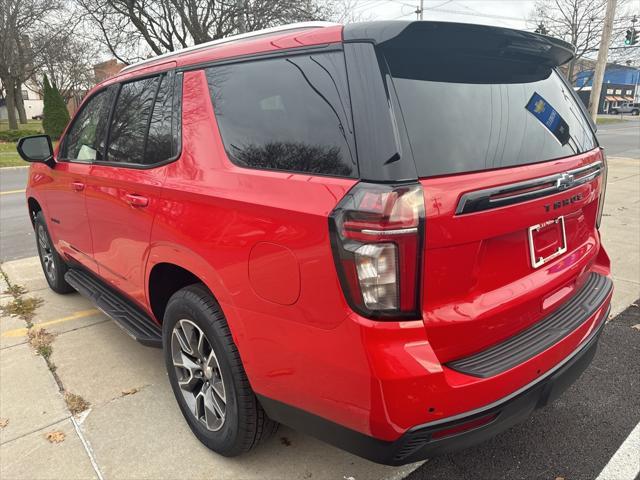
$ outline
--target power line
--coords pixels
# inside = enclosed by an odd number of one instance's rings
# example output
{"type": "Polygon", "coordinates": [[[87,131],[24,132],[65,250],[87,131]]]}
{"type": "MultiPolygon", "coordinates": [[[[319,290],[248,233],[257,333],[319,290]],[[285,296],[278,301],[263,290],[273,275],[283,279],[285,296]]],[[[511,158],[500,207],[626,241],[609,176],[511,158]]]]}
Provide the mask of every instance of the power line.
{"type": "MultiPolygon", "coordinates": [[[[402,14],[391,19],[394,20],[399,19],[425,10],[440,13],[449,13],[459,15],[508,20],[522,22],[526,22],[525,18],[482,13],[474,9],[463,4],[461,6],[471,11],[468,12],[450,9],[442,9],[441,7],[453,2],[454,0],[446,0],[438,5],[421,7],[417,7],[416,11],[402,14]]],[[[358,5],[354,8],[362,8],[370,6],[376,3],[392,3],[414,8],[415,5],[401,0],[366,0],[362,5],[358,5]]]]}
{"type": "Polygon", "coordinates": [[[423,20],[423,14],[425,9],[430,10],[435,10],[454,1],[455,0],[446,0],[443,2],[437,5],[430,7],[424,7],[424,0],[420,0],[420,4],[417,7],[415,12],[419,20],[423,20]]]}
{"type": "Polygon", "coordinates": [[[363,4],[359,5],[356,5],[355,8],[361,8],[365,6],[369,6],[373,5],[377,3],[393,3],[408,6],[413,8],[414,4],[402,1],[403,0],[366,0],[363,4]]]}
{"type": "MultiPolygon", "coordinates": [[[[481,13],[477,13],[465,12],[457,10],[441,9],[436,10],[436,12],[449,13],[470,16],[477,16],[490,18],[510,20],[518,21],[523,22],[527,20],[520,17],[515,17],[499,15],[494,15],[481,13]]],[[[434,10],[430,8],[429,10],[434,10]]]]}
{"type": "MultiPolygon", "coordinates": [[[[472,12],[477,16],[483,16],[482,12],[470,7],[463,3],[460,3],[460,6],[472,12]]],[[[505,22],[503,20],[502,22],[498,22],[500,23],[505,26],[505,22]]]]}
{"type": "Polygon", "coordinates": [[[437,9],[455,0],[447,0],[442,3],[441,4],[430,7],[426,7],[427,10],[432,10],[437,9]]]}

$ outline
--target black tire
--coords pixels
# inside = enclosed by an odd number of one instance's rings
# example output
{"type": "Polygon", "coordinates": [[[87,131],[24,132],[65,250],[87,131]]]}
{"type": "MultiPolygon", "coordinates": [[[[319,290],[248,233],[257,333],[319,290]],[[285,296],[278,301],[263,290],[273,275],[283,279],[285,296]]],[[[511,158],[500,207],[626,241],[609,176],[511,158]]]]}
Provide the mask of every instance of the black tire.
{"type": "Polygon", "coordinates": [[[618,114],[618,110],[614,109],[609,112],[613,115],[617,115],[618,114]]]}
{"type": "Polygon", "coordinates": [[[631,114],[635,116],[636,116],[640,115],[640,110],[636,109],[632,110],[631,114]]]}
{"type": "Polygon", "coordinates": [[[36,214],[34,225],[37,247],[41,265],[48,284],[53,291],[60,294],[64,294],[76,291],[65,281],[64,276],[68,269],[67,265],[63,259],[56,250],[51,240],[43,213],[41,211],[36,214]]]}
{"type": "Polygon", "coordinates": [[[279,427],[277,423],[268,418],[251,388],[223,312],[208,290],[201,283],[182,288],[170,298],[163,318],[163,347],[166,366],[171,386],[181,411],[193,433],[208,448],[227,457],[237,456],[250,450],[273,435],[279,427]],[[216,405],[224,404],[224,415],[211,415],[213,421],[197,416],[205,407],[204,399],[208,394],[217,399],[216,405]],[[187,354],[182,345],[190,341],[190,345],[202,345],[206,353],[187,354]],[[179,380],[193,379],[193,391],[183,390],[178,383],[179,380]],[[209,358],[213,354],[215,368],[204,369],[205,357],[209,358]],[[174,366],[174,354],[179,364],[186,364],[190,358],[193,370],[174,366]],[[215,383],[222,386],[224,397],[217,395],[214,387],[215,383]],[[203,342],[197,339],[202,332],[210,349],[208,354],[203,342]],[[211,430],[210,425],[216,426],[221,417],[222,423],[215,432],[211,430]],[[196,372],[198,359],[201,370],[196,372]],[[192,333],[188,340],[185,331],[192,333]],[[198,395],[202,400],[199,404],[198,395]]]}

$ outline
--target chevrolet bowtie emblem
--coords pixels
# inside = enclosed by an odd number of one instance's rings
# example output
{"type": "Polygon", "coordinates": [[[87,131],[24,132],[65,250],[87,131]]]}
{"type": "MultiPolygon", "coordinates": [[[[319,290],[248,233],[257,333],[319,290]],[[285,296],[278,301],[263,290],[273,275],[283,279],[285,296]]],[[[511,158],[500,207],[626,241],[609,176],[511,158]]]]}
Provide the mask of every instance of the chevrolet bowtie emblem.
{"type": "Polygon", "coordinates": [[[556,188],[560,190],[564,190],[569,188],[573,186],[574,180],[574,176],[570,174],[566,173],[564,173],[557,179],[556,184],[556,188]]]}

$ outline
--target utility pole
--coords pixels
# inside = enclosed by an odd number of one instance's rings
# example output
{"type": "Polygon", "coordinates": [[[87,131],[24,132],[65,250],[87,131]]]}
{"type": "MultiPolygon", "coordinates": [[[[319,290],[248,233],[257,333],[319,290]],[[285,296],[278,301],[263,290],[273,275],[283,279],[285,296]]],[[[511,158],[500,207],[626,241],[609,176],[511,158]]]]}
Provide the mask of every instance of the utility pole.
{"type": "Polygon", "coordinates": [[[417,8],[415,12],[418,20],[423,20],[424,1],[425,0],[420,0],[420,4],[417,8]]]}
{"type": "Polygon", "coordinates": [[[616,4],[617,0],[607,0],[605,19],[602,34],[592,86],[589,102],[589,111],[594,122],[596,122],[598,110],[600,103],[600,97],[607,61],[609,47],[615,14],[616,4]]]}

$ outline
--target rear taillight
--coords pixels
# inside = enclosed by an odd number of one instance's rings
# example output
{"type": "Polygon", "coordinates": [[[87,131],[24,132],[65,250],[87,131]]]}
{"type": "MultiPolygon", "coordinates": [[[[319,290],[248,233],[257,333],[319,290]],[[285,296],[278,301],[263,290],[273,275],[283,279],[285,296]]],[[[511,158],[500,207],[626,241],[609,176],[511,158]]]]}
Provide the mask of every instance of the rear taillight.
{"type": "Polygon", "coordinates": [[[384,318],[404,319],[420,317],[420,288],[424,218],[424,204],[422,187],[418,184],[390,185],[359,183],[351,189],[330,215],[331,240],[336,267],[344,293],[349,304],[354,310],[366,317],[379,319],[384,318]]]}
{"type": "Polygon", "coordinates": [[[601,220],[603,213],[606,191],[608,167],[605,150],[601,148],[600,150],[602,158],[603,163],[601,185],[601,189],[599,199],[596,221],[596,225],[598,229],[600,228],[601,220]]]}

